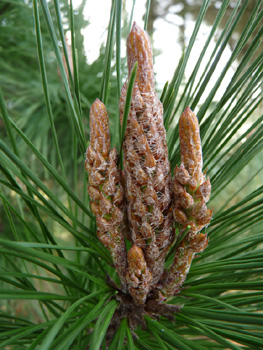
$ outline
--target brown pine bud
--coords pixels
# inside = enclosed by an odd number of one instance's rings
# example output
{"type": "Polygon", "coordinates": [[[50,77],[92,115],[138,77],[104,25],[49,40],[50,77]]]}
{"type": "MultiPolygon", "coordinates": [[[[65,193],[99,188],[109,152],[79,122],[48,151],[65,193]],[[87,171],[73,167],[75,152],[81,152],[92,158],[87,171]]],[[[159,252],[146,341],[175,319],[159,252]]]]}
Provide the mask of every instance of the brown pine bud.
{"type": "MultiPolygon", "coordinates": [[[[130,74],[136,61],[139,62],[132,97],[130,111],[127,122],[125,138],[123,143],[124,167],[124,172],[128,218],[131,229],[132,242],[140,246],[144,251],[147,265],[153,276],[152,284],[157,283],[161,275],[165,257],[163,251],[167,246],[168,241],[171,245],[170,238],[173,234],[172,219],[169,215],[170,225],[165,227],[167,212],[171,207],[170,184],[171,180],[165,129],[163,123],[163,108],[154,89],[154,78],[152,52],[150,40],[146,32],[134,23],[127,40],[128,69],[130,74]],[[165,239],[161,233],[165,232],[165,239]]],[[[122,124],[122,119],[127,91],[127,83],[125,83],[121,91],[120,106],[120,119],[122,124]]]]}
{"type": "Polygon", "coordinates": [[[202,173],[202,152],[198,121],[194,113],[187,107],[180,117],[179,126],[179,132],[181,151],[181,166],[175,168],[173,192],[174,199],[173,208],[173,215],[175,220],[179,225],[179,236],[183,234],[186,229],[190,231],[180,244],[176,252],[174,260],[169,270],[165,272],[161,282],[163,286],[161,291],[165,296],[173,295],[179,292],[181,286],[185,280],[189,269],[195,254],[202,251],[207,246],[207,240],[204,234],[198,233],[205,225],[209,224],[212,214],[212,210],[207,209],[206,203],[209,198],[211,190],[211,185],[209,179],[205,181],[205,174],[202,173]]]}
{"type": "Polygon", "coordinates": [[[198,183],[202,182],[203,178],[202,169],[203,164],[202,157],[202,153],[201,144],[198,121],[196,115],[187,107],[180,117],[179,124],[179,131],[181,154],[181,162],[192,178],[198,183]]]}
{"type": "Polygon", "coordinates": [[[152,275],[147,266],[144,256],[143,251],[141,248],[134,244],[127,253],[128,265],[127,280],[129,292],[137,305],[142,305],[145,303],[147,295],[150,289],[150,285],[152,280],[152,275]]]}
{"type": "Polygon", "coordinates": [[[126,249],[123,232],[124,228],[123,219],[123,212],[124,204],[122,195],[123,191],[120,181],[120,172],[117,168],[117,153],[116,149],[110,150],[110,137],[109,124],[107,112],[103,103],[96,99],[91,107],[90,114],[90,143],[86,153],[86,158],[85,167],[88,172],[89,177],[88,190],[90,196],[91,208],[96,217],[97,225],[97,236],[107,249],[109,249],[116,269],[121,281],[124,291],[126,288],[126,270],[127,266],[126,255],[126,249]]]}
{"type": "Polygon", "coordinates": [[[128,63],[129,75],[132,70],[135,63],[138,62],[138,66],[137,73],[136,82],[141,93],[146,92],[144,93],[154,90],[154,78],[153,63],[152,50],[150,40],[146,32],[144,31],[134,22],[130,33],[127,40],[127,49],[128,63]]]}
{"type": "Polygon", "coordinates": [[[162,286],[161,293],[165,296],[172,296],[181,291],[180,289],[186,278],[195,254],[203,251],[206,247],[208,242],[206,235],[199,233],[194,236],[190,239],[183,240],[177,249],[173,263],[169,271],[164,274],[161,281],[162,286]]]}
{"type": "Polygon", "coordinates": [[[211,191],[210,179],[205,180],[205,174],[202,173],[202,152],[198,121],[194,113],[193,113],[188,106],[182,114],[179,121],[179,132],[181,151],[181,166],[175,168],[174,177],[175,177],[173,190],[174,194],[174,207],[173,211],[175,220],[181,225],[184,220],[184,224],[194,222],[197,230],[196,232],[201,230],[206,225],[209,223],[213,212],[207,208],[206,203],[209,199],[211,191]],[[182,211],[184,212],[188,220],[183,219],[182,211]]]}
{"type": "MultiPolygon", "coordinates": [[[[96,154],[96,156],[102,156],[106,160],[108,157],[110,150],[110,136],[109,127],[108,116],[105,105],[97,99],[92,105],[90,111],[90,147],[96,154]]],[[[87,158],[90,153],[88,151],[87,158]]]]}

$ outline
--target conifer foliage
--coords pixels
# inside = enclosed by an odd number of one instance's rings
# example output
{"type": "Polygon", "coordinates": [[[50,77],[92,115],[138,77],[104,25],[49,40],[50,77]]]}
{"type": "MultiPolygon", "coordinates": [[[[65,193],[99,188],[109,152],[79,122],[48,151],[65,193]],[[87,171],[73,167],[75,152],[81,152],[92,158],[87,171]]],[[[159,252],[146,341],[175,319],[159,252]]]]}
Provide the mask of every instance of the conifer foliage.
{"type": "MultiPolygon", "coordinates": [[[[0,348],[7,350],[172,350],[263,350],[263,295],[263,254],[263,190],[262,181],[263,133],[262,94],[263,60],[262,40],[263,0],[221,1],[203,0],[195,17],[192,33],[187,43],[172,61],[177,65],[168,82],[156,94],[151,45],[147,32],[156,2],[145,1],[144,30],[133,22],[134,7],[127,11],[126,1],[112,0],[105,47],[101,47],[100,55],[92,64],[88,64],[84,53],[82,30],[87,24],[83,16],[84,0],[77,11],[73,8],[74,0],[1,0],[0,8],[0,231],[0,348]],[[122,49],[122,40],[127,40],[128,70],[122,49]],[[209,22],[210,28],[207,36],[201,35],[200,28],[209,22]]],[[[177,38],[175,33],[167,33],[163,40],[173,43],[177,38]]],[[[184,15],[189,9],[184,1],[184,15]]]]}

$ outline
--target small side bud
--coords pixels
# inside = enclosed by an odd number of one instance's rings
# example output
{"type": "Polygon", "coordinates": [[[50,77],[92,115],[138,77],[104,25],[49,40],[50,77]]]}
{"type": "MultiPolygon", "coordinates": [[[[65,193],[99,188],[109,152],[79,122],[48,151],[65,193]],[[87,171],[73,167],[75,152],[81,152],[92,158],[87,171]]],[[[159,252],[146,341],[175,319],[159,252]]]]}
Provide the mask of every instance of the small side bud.
{"type": "Polygon", "coordinates": [[[150,288],[150,284],[152,280],[152,275],[147,266],[143,252],[141,248],[134,244],[127,253],[128,265],[127,279],[128,285],[128,289],[134,300],[137,305],[144,305],[150,288]]]}

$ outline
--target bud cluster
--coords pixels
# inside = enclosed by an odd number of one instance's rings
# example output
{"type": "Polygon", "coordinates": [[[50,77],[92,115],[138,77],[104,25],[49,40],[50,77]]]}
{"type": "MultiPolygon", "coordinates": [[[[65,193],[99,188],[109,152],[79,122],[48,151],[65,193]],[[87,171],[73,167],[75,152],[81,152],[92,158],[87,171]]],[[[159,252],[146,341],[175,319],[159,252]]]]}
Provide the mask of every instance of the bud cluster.
{"type": "MultiPolygon", "coordinates": [[[[89,177],[88,188],[92,210],[96,217],[98,238],[111,253],[114,265],[121,281],[123,293],[128,293],[137,307],[156,310],[155,300],[159,303],[164,299],[179,292],[186,277],[195,254],[201,252],[207,245],[207,236],[199,232],[211,221],[212,211],[206,206],[211,190],[210,182],[202,171],[203,163],[198,121],[194,113],[187,107],[179,119],[179,132],[181,155],[181,163],[171,175],[165,129],[163,123],[163,108],[154,89],[154,76],[151,44],[147,33],[134,23],[127,40],[128,69],[130,75],[135,62],[139,62],[133,90],[131,103],[123,145],[123,173],[117,168],[117,148],[110,149],[110,138],[108,117],[105,106],[97,99],[91,107],[90,118],[90,144],[86,153],[86,167],[89,177]],[[169,250],[177,240],[181,240],[175,252],[173,263],[168,270],[164,269],[165,259],[169,250]],[[130,240],[132,245],[127,253],[125,239],[130,240]],[[175,239],[175,226],[179,234],[175,239]]],[[[127,81],[122,88],[119,106],[120,110],[120,122],[122,123],[127,91],[127,81]]]]}

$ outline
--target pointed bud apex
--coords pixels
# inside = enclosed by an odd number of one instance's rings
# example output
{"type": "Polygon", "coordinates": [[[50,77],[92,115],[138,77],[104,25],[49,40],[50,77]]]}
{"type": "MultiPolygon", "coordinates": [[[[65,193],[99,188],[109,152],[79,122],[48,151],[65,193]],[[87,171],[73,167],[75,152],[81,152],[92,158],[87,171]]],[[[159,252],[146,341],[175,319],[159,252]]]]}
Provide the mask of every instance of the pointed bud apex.
{"type": "Polygon", "coordinates": [[[105,105],[97,98],[92,105],[90,111],[90,146],[94,151],[99,153],[106,159],[110,151],[110,138],[109,127],[108,116],[105,105]]]}
{"type": "Polygon", "coordinates": [[[145,304],[146,298],[150,288],[150,284],[152,280],[152,276],[147,266],[145,259],[144,254],[141,248],[134,244],[129,250],[127,255],[128,263],[128,267],[127,280],[129,287],[129,291],[133,298],[136,304],[141,305],[145,304]]]}
{"type": "Polygon", "coordinates": [[[132,70],[135,63],[138,62],[138,66],[136,79],[136,83],[137,83],[141,92],[148,91],[154,88],[154,82],[153,63],[152,50],[150,40],[148,34],[142,29],[134,22],[130,33],[127,40],[128,69],[130,74],[132,70]]]}
{"type": "Polygon", "coordinates": [[[199,131],[199,126],[197,118],[195,114],[191,111],[189,107],[187,107],[180,117],[179,124],[179,131],[181,154],[181,161],[184,165],[190,176],[192,176],[195,172],[195,177],[197,182],[201,176],[202,170],[202,156],[201,143],[199,131]]]}

